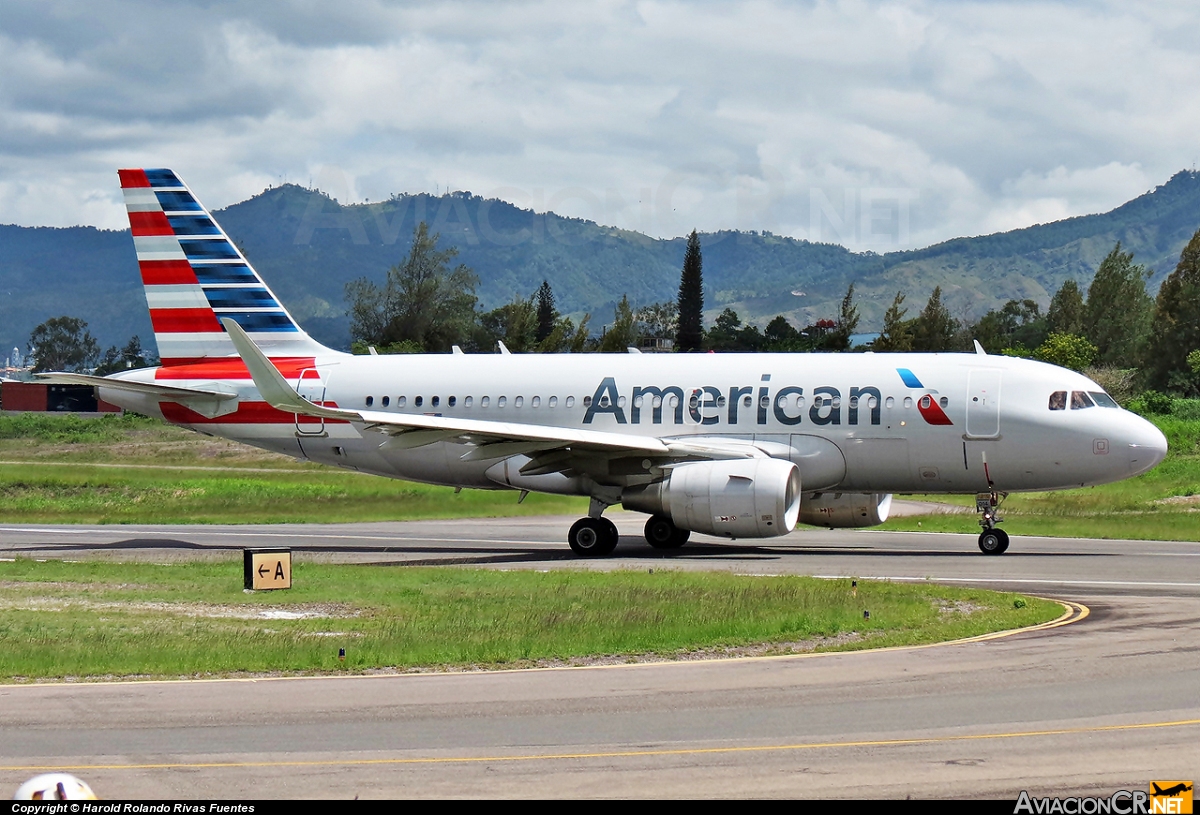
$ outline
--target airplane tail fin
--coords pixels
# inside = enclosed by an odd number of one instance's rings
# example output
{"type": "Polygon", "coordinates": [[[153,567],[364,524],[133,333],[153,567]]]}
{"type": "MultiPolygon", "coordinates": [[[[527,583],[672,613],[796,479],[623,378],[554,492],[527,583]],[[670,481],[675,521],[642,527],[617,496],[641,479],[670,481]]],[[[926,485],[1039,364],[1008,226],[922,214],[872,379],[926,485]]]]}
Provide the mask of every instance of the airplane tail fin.
{"type": "Polygon", "coordinates": [[[303,331],[208,212],[170,169],[121,169],[119,173],[158,351],[164,366],[186,364],[212,358],[236,356],[236,351],[219,319],[234,319],[269,356],[310,357],[329,351],[303,331]]]}

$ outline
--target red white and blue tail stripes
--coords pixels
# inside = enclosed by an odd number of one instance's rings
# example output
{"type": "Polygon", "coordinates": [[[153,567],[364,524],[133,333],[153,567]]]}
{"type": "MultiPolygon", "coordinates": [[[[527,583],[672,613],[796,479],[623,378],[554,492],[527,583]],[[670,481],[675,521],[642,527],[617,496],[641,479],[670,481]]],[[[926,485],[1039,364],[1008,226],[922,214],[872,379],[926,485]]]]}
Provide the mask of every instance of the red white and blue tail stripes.
{"type": "Polygon", "coordinates": [[[159,354],[165,366],[193,363],[206,359],[237,355],[218,318],[230,317],[243,327],[269,356],[310,356],[325,350],[303,332],[204,207],[170,169],[124,169],[119,173],[159,354]]]}

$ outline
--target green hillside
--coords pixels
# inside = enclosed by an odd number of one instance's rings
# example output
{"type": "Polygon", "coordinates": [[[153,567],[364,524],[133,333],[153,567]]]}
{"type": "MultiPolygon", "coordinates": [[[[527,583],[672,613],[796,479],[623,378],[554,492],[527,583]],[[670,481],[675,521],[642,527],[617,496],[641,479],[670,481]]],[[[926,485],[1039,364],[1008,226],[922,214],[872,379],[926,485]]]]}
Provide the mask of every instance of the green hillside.
{"type": "MultiPolygon", "coordinates": [[[[349,342],[343,295],[345,282],[363,275],[381,281],[387,268],[403,258],[416,223],[425,219],[480,277],[480,304],[487,309],[533,292],[544,278],[552,284],[558,305],[564,313],[592,312],[595,329],[611,319],[613,306],[625,293],[636,306],[675,297],[686,239],[659,240],[582,220],[535,212],[467,193],[404,195],[379,203],[343,206],[318,191],[284,184],[215,214],[283,301],[315,337],[342,348],[349,342]]],[[[876,330],[896,291],[903,290],[917,310],[937,284],[956,317],[975,318],[1013,298],[1034,298],[1044,306],[1063,281],[1073,278],[1086,288],[1099,262],[1118,240],[1153,270],[1152,289],[1173,269],[1182,247],[1200,225],[1200,174],[1183,170],[1161,186],[1109,212],[980,237],[960,238],[919,250],[877,255],[763,233],[729,231],[702,235],[708,317],[729,306],[751,321],[763,323],[781,312],[804,324],[836,314],[837,304],[850,282],[855,282],[864,331],[876,330]]],[[[32,327],[49,317],[64,314],[85,318],[102,345],[119,344],[136,332],[149,341],[150,330],[129,234],[82,227],[59,229],[0,226],[0,350],[25,345],[32,327]]]]}

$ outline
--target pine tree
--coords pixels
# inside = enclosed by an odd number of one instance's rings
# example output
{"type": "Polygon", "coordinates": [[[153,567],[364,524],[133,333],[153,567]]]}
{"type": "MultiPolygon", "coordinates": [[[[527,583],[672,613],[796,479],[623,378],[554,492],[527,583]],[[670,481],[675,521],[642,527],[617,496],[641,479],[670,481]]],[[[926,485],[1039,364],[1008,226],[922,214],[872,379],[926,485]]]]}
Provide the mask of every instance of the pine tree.
{"type": "Polygon", "coordinates": [[[930,298],[921,314],[915,321],[912,342],[912,351],[943,351],[952,350],[958,327],[957,321],[951,316],[947,307],[942,303],[940,285],[933,290],[930,298]]]}
{"type": "Polygon", "coordinates": [[[883,330],[871,346],[875,351],[903,352],[912,350],[912,331],[915,320],[903,320],[908,310],[901,307],[905,299],[905,295],[898,291],[892,304],[884,315],[883,330]]]}
{"type": "Polygon", "coordinates": [[[704,338],[702,317],[703,305],[702,263],[701,250],[697,233],[694,229],[688,239],[681,276],[678,298],[678,322],[676,340],[676,349],[681,352],[696,352],[701,350],[704,338]]]}
{"type": "Polygon", "coordinates": [[[1194,381],[1188,361],[1188,355],[1200,347],[1200,231],[1197,231],[1182,252],[1178,265],[1162,285],[1158,293],[1148,349],[1147,366],[1151,385],[1156,388],[1189,391],[1194,381]]]}
{"type": "Polygon", "coordinates": [[[548,281],[544,280],[535,295],[537,310],[536,342],[541,343],[554,331],[556,322],[558,318],[558,314],[555,308],[554,296],[548,281]]]}
{"type": "Polygon", "coordinates": [[[833,351],[848,351],[851,345],[850,338],[857,328],[859,321],[858,307],[853,304],[854,283],[851,283],[841,305],[839,318],[836,328],[827,335],[823,344],[823,349],[833,351]]]}
{"type": "Polygon", "coordinates": [[[1132,368],[1140,357],[1147,339],[1153,314],[1153,304],[1145,288],[1147,272],[1144,266],[1133,264],[1133,252],[1122,252],[1119,242],[1101,263],[1089,288],[1084,315],[1084,334],[1098,349],[1097,364],[1132,368]]]}
{"type": "Polygon", "coordinates": [[[1083,333],[1083,325],[1085,305],[1079,286],[1074,280],[1067,280],[1052,297],[1047,314],[1048,332],[1057,333],[1080,335],[1083,333]]]}

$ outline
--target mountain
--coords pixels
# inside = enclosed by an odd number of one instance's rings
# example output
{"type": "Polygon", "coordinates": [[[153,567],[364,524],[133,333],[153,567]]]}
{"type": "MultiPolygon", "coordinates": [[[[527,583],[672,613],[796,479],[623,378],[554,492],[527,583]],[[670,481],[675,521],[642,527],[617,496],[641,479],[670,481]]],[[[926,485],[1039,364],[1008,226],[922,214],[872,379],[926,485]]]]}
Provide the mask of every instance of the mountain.
{"type": "MultiPolygon", "coordinates": [[[[491,309],[518,296],[529,297],[546,278],[563,313],[592,313],[595,328],[612,319],[614,303],[625,293],[636,306],[675,298],[687,238],[660,240],[584,220],[528,210],[468,193],[397,195],[384,202],[343,206],[319,191],[283,184],[214,214],[305,328],[325,343],[344,348],[349,342],[343,292],[346,282],[362,275],[381,282],[388,267],[404,260],[415,225],[423,219],[480,276],[480,305],[491,309]]],[[[1174,267],[1184,245],[1200,225],[1200,173],[1182,170],[1163,185],[1107,213],[1077,217],[1003,233],[952,240],[923,249],[879,255],[765,233],[726,231],[701,235],[708,320],[728,306],[749,321],[763,323],[780,313],[803,325],[835,314],[848,285],[854,281],[862,331],[877,330],[897,290],[905,292],[912,317],[938,284],[953,314],[971,320],[1011,299],[1033,298],[1044,306],[1066,279],[1075,279],[1086,290],[1097,265],[1118,240],[1154,272],[1149,285],[1153,292],[1174,267]]],[[[128,231],[0,226],[0,350],[26,344],[32,328],[49,317],[65,314],[85,318],[102,345],[121,344],[136,332],[148,341],[151,333],[128,231]]]]}

